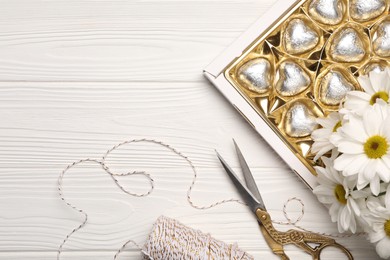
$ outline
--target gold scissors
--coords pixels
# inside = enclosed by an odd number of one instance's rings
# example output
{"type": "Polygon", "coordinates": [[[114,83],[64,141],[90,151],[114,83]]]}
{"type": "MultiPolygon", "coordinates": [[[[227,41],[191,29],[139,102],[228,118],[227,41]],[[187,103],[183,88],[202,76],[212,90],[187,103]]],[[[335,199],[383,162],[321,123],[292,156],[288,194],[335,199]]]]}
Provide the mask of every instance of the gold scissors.
{"type": "Polygon", "coordinates": [[[267,243],[273,252],[282,259],[287,260],[290,258],[284,253],[283,245],[292,244],[300,248],[312,256],[314,260],[319,260],[322,250],[327,247],[335,247],[342,251],[350,260],[353,260],[353,256],[346,248],[339,244],[333,239],[328,237],[313,233],[296,230],[292,229],[285,232],[282,232],[275,229],[272,223],[271,217],[267,211],[252,174],[237,144],[233,138],[233,140],[237,154],[244,177],[246,185],[241,182],[233,171],[217,151],[216,150],[217,155],[223,166],[239,193],[255,215],[259,224],[261,231],[267,243]],[[317,244],[313,248],[310,244],[317,244]]]}

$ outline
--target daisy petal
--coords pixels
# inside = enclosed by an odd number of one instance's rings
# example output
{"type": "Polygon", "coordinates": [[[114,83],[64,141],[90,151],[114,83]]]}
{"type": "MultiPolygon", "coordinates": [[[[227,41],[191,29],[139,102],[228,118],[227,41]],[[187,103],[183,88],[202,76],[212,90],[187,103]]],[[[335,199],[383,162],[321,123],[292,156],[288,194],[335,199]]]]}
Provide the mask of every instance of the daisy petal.
{"type": "Polygon", "coordinates": [[[339,221],[342,227],[343,231],[345,231],[349,229],[350,225],[351,222],[353,217],[350,212],[348,208],[346,207],[344,207],[341,211],[339,218],[338,222],[339,221]]]}
{"type": "Polygon", "coordinates": [[[366,93],[372,93],[372,95],[375,91],[372,87],[371,82],[368,76],[360,76],[362,77],[358,77],[358,81],[359,83],[366,93]]]}
{"type": "Polygon", "coordinates": [[[361,168],[364,168],[367,162],[367,159],[365,155],[364,154],[360,154],[360,155],[355,156],[354,160],[349,164],[348,164],[344,170],[345,175],[349,176],[353,175],[358,174],[361,168]]]}
{"type": "Polygon", "coordinates": [[[344,108],[340,110],[340,113],[345,114],[349,114],[349,111],[353,111],[354,114],[356,114],[360,115],[365,112],[367,108],[370,107],[370,103],[371,95],[361,91],[352,91],[347,94],[344,105],[344,108]]]}
{"type": "Polygon", "coordinates": [[[348,91],[346,98],[350,101],[355,99],[359,101],[369,101],[371,97],[370,95],[365,92],[359,91],[350,91],[349,93],[348,91]]]}
{"type": "Polygon", "coordinates": [[[369,78],[371,82],[371,86],[374,91],[374,93],[384,89],[384,82],[388,81],[389,79],[389,77],[387,73],[385,72],[375,72],[373,71],[369,73],[369,78]]]}
{"type": "Polygon", "coordinates": [[[316,151],[316,149],[314,149],[314,144],[311,151],[316,153],[316,155],[314,158],[314,161],[316,161],[323,155],[334,148],[335,147],[331,144],[329,144],[325,146],[320,149],[321,150],[316,151]]]}
{"type": "Polygon", "coordinates": [[[329,208],[329,213],[331,217],[332,222],[337,222],[338,218],[338,214],[339,210],[340,207],[338,203],[333,203],[329,208]]]}
{"type": "Polygon", "coordinates": [[[389,208],[390,210],[390,186],[389,184],[386,190],[385,200],[385,204],[386,208],[389,208]]]}
{"type": "Polygon", "coordinates": [[[332,129],[324,128],[319,128],[321,129],[317,129],[312,132],[312,134],[311,134],[313,139],[323,139],[321,138],[326,139],[322,137],[331,135],[332,131],[332,129]]]}
{"type": "MultiPolygon", "coordinates": [[[[375,160],[377,161],[377,163],[375,167],[377,172],[380,177],[380,179],[386,183],[389,183],[390,181],[390,169],[388,168],[383,160],[384,159],[375,160]]],[[[389,205],[390,207],[390,204],[389,205]]]]}
{"type": "Polygon", "coordinates": [[[359,169],[363,167],[364,167],[368,160],[364,160],[364,155],[360,155],[358,158],[356,155],[345,154],[341,154],[338,158],[334,160],[334,168],[339,171],[343,171],[343,175],[345,176],[349,176],[357,174],[359,172],[350,170],[346,171],[347,168],[352,169],[349,167],[353,166],[355,168],[359,169]],[[355,159],[360,158],[359,161],[355,159]]]}
{"type": "Polygon", "coordinates": [[[360,210],[359,206],[358,205],[355,201],[356,200],[350,199],[349,198],[347,203],[350,205],[352,211],[356,216],[360,216],[361,211],[360,210]]]}
{"type": "Polygon", "coordinates": [[[389,154],[384,156],[381,158],[381,159],[387,167],[388,168],[390,169],[390,155],[389,154]]]}
{"type": "Polygon", "coordinates": [[[375,243],[382,239],[386,236],[385,232],[384,231],[382,232],[370,232],[369,236],[370,240],[371,243],[375,243]]]}
{"type": "Polygon", "coordinates": [[[359,142],[363,143],[368,137],[367,133],[365,131],[364,126],[362,120],[358,119],[351,115],[349,123],[347,123],[341,127],[342,132],[348,137],[349,137],[359,142]]]}
{"type": "Polygon", "coordinates": [[[336,112],[332,112],[325,118],[318,118],[316,121],[322,126],[327,129],[333,129],[333,128],[340,120],[341,119],[339,114],[336,112]]]}
{"type": "Polygon", "coordinates": [[[313,190],[313,193],[317,195],[321,195],[328,196],[331,194],[332,194],[332,190],[328,187],[324,185],[320,185],[316,186],[313,190]]]}
{"type": "MultiPolygon", "coordinates": [[[[380,127],[382,123],[382,116],[380,115],[380,111],[377,110],[379,109],[371,109],[365,112],[363,116],[363,123],[366,133],[370,136],[378,135],[380,130],[380,127]]],[[[377,106],[374,107],[377,108],[377,106]]]]}
{"type": "Polygon", "coordinates": [[[382,133],[389,139],[387,140],[390,144],[390,139],[389,141],[390,135],[390,116],[387,116],[382,125],[382,133]]]}
{"type": "Polygon", "coordinates": [[[370,188],[373,194],[376,196],[379,194],[380,190],[380,181],[378,176],[375,176],[370,182],[370,188]]]}
{"type": "Polygon", "coordinates": [[[360,190],[366,187],[369,183],[369,181],[365,179],[363,175],[361,173],[359,176],[358,174],[357,189],[360,190]]]}
{"type": "Polygon", "coordinates": [[[363,147],[364,146],[360,143],[355,142],[351,141],[340,141],[338,145],[339,152],[347,154],[360,154],[364,152],[363,147]]]}
{"type": "Polygon", "coordinates": [[[376,250],[378,254],[381,258],[386,259],[390,257],[390,238],[386,237],[384,237],[381,241],[380,240],[376,246],[376,250]]]}
{"type": "Polygon", "coordinates": [[[349,225],[349,229],[353,234],[356,233],[357,226],[355,217],[353,216],[351,216],[351,220],[349,225]]]}

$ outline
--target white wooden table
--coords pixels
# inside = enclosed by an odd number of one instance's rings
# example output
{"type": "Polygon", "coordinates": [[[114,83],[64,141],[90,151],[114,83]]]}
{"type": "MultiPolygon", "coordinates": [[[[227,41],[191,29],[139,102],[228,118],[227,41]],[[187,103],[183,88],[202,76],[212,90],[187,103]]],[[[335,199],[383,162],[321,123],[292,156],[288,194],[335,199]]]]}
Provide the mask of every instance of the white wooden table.
{"type": "MultiPolygon", "coordinates": [[[[270,212],[275,220],[284,220],[281,207],[288,198],[296,196],[304,200],[306,213],[300,225],[314,231],[337,232],[336,225],[332,223],[326,211],[311,193],[228,103],[202,76],[202,69],[273,4],[273,0],[141,0],[137,1],[107,0],[2,0],[0,7],[0,259],[55,259],[58,246],[67,234],[80,223],[82,217],[59,200],[56,182],[59,174],[69,163],[84,158],[100,158],[107,149],[122,141],[135,138],[149,138],[164,141],[181,151],[194,162],[200,174],[192,195],[197,204],[206,205],[222,199],[238,197],[216,158],[214,148],[218,149],[234,166],[238,167],[231,139],[236,138],[248,160],[270,212]]],[[[89,223],[65,244],[62,259],[111,259],[122,244],[131,238],[141,244],[145,241],[153,223],[160,214],[175,218],[187,225],[210,233],[216,238],[231,243],[237,241],[240,247],[254,255],[258,259],[277,259],[268,249],[249,210],[245,206],[234,203],[225,204],[209,210],[198,210],[191,207],[186,200],[186,193],[193,176],[191,170],[183,160],[161,148],[146,144],[125,147],[114,153],[110,162],[117,171],[146,170],[155,178],[155,189],[149,197],[137,198],[122,193],[99,167],[89,164],[73,169],[65,179],[64,190],[70,201],[89,212],[89,223]]],[[[363,237],[338,240],[351,249],[357,259],[377,259],[374,249],[363,237]]],[[[123,177],[121,183],[130,189],[141,192],[149,187],[142,177],[123,177]]],[[[118,259],[140,259],[140,251],[131,247],[118,259]]],[[[288,251],[292,259],[310,259],[292,246],[288,251]]],[[[300,214],[298,204],[293,203],[288,207],[293,217],[300,214]]]]}

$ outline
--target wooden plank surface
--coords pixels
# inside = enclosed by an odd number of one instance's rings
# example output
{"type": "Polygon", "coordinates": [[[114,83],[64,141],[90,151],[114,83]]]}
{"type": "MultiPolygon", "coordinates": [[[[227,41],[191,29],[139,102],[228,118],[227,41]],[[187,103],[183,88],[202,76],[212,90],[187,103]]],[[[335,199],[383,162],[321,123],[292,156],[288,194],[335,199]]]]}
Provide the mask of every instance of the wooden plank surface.
{"type": "MultiPolygon", "coordinates": [[[[85,158],[100,159],[107,150],[120,142],[136,138],[156,139],[169,144],[185,154],[194,162],[199,174],[192,195],[193,201],[199,205],[207,205],[223,199],[237,198],[235,191],[216,160],[214,149],[218,149],[234,167],[238,167],[231,140],[233,136],[243,149],[272,216],[277,220],[283,220],[282,205],[288,198],[296,196],[304,200],[306,213],[300,225],[315,231],[336,233],[336,227],[330,220],[325,210],[311,193],[268,146],[201,75],[202,69],[249,25],[272,5],[273,0],[245,1],[214,0],[210,1],[173,0],[169,1],[72,1],[16,0],[1,1],[0,20],[0,259],[55,259],[58,246],[67,234],[81,222],[81,216],[64,205],[58,197],[56,182],[61,171],[71,162],[85,158]]],[[[245,206],[235,203],[224,204],[208,210],[193,209],[185,199],[193,174],[185,161],[161,147],[150,144],[132,144],[117,150],[107,160],[114,171],[146,170],[155,179],[155,189],[149,197],[137,198],[122,193],[99,166],[88,163],[72,169],[64,179],[64,192],[71,202],[87,211],[89,215],[88,225],[73,236],[65,245],[62,259],[110,259],[126,240],[133,239],[141,244],[145,241],[153,223],[159,215],[166,215],[229,243],[238,242],[239,246],[259,259],[277,259],[268,249],[251,214],[245,206]]],[[[362,236],[339,240],[351,249],[357,259],[377,259],[374,250],[362,236]]],[[[133,176],[120,178],[121,183],[132,191],[143,192],[149,187],[145,178],[133,176]]],[[[119,259],[140,259],[140,251],[131,246],[119,259]]],[[[288,248],[292,259],[307,259],[295,248],[288,248]]],[[[289,207],[292,216],[298,216],[300,206],[293,202],[289,207]]]]}
{"type": "Polygon", "coordinates": [[[3,2],[0,15],[0,80],[13,81],[17,80],[40,81],[155,81],[159,82],[202,81],[202,76],[199,72],[220,52],[227,46],[257,18],[272,5],[272,0],[252,1],[223,1],[219,0],[207,1],[163,1],[159,0],[143,1],[62,1],[16,0],[11,2],[3,2]]]}

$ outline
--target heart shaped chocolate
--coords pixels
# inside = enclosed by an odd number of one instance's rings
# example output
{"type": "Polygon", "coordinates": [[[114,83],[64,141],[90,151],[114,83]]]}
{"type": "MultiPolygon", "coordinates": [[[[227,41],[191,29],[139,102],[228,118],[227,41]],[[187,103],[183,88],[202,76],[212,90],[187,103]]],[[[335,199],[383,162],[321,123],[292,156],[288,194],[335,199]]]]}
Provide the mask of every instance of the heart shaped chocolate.
{"type": "Polygon", "coordinates": [[[312,132],[317,126],[316,119],[313,112],[310,109],[305,103],[300,101],[296,101],[293,105],[291,105],[285,116],[284,126],[286,134],[292,137],[297,137],[295,138],[309,136],[312,132]]]}
{"type": "Polygon", "coordinates": [[[319,88],[320,98],[319,96],[321,102],[326,105],[335,106],[339,105],[344,99],[347,93],[355,89],[354,85],[349,82],[340,71],[330,70],[322,79],[319,88]]]}
{"type": "Polygon", "coordinates": [[[340,23],[342,21],[344,13],[343,6],[341,0],[313,0],[309,5],[309,13],[312,18],[318,22],[328,25],[336,25],[340,23]]]}
{"type": "Polygon", "coordinates": [[[362,75],[369,75],[370,72],[374,72],[379,73],[385,71],[386,67],[387,67],[387,63],[385,61],[382,61],[378,62],[370,62],[364,66],[361,72],[362,75]]]}
{"type": "Polygon", "coordinates": [[[306,52],[316,47],[319,42],[319,36],[317,32],[307,24],[301,19],[297,18],[291,20],[288,24],[285,30],[283,41],[283,45],[288,54],[301,54],[306,52]]]}
{"type": "Polygon", "coordinates": [[[350,0],[350,16],[356,21],[362,22],[370,20],[375,18],[383,14],[386,9],[386,0],[350,0]]]}
{"type": "Polygon", "coordinates": [[[310,77],[304,69],[299,65],[294,62],[286,61],[281,64],[278,71],[279,73],[279,79],[276,84],[275,88],[278,93],[284,96],[292,96],[300,93],[306,89],[310,85],[311,81],[310,77]]]}
{"type": "Polygon", "coordinates": [[[385,19],[379,26],[377,30],[377,37],[375,40],[373,44],[374,52],[378,55],[382,57],[390,57],[390,19],[385,19]]]}
{"type": "Polygon", "coordinates": [[[330,52],[329,54],[334,61],[343,62],[358,62],[362,60],[366,54],[366,50],[365,52],[366,47],[358,32],[354,28],[350,27],[346,27],[337,32],[334,34],[330,43],[330,52]]]}
{"type": "Polygon", "coordinates": [[[251,60],[250,60],[244,64],[238,69],[237,74],[237,78],[240,84],[252,91],[260,93],[264,93],[268,91],[271,85],[272,79],[271,67],[271,63],[267,59],[263,58],[256,58],[251,60]]]}

